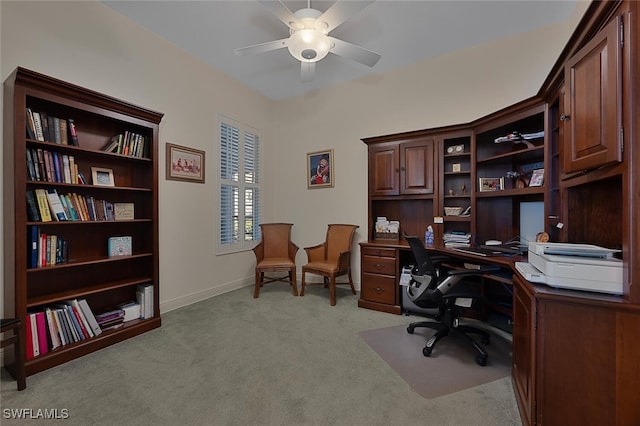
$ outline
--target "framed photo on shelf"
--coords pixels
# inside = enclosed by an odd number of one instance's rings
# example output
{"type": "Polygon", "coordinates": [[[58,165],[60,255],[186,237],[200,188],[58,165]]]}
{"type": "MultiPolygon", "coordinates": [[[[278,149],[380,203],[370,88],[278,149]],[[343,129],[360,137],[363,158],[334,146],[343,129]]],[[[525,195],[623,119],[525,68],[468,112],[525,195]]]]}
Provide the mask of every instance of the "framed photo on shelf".
{"type": "Polygon", "coordinates": [[[113,171],[112,169],[103,168],[95,167],[91,167],[92,173],[92,181],[93,185],[98,186],[109,186],[111,187],[115,186],[113,171]]]}
{"type": "Polygon", "coordinates": [[[205,183],[205,152],[200,150],[174,144],[166,143],[166,180],[173,180],[200,183],[205,183]]]}
{"type": "Polygon", "coordinates": [[[498,178],[479,178],[479,192],[491,191],[504,190],[504,177],[498,178]]]}
{"type": "Polygon", "coordinates": [[[537,169],[532,172],[532,174],[531,178],[529,182],[529,187],[538,187],[543,185],[544,183],[544,169],[537,169]]]}
{"type": "Polygon", "coordinates": [[[329,187],[334,187],[334,174],[333,149],[315,152],[307,154],[307,183],[308,189],[324,188],[329,187]]]}

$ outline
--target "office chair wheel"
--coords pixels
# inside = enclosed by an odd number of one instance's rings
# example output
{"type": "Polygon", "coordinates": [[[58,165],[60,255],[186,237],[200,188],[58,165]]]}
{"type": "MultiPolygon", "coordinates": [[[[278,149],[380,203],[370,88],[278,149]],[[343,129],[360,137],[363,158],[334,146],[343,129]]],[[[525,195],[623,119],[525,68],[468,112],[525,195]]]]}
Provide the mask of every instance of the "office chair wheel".
{"type": "Polygon", "coordinates": [[[409,325],[407,328],[407,332],[410,334],[414,334],[414,329],[416,328],[412,325],[409,325]]]}
{"type": "Polygon", "coordinates": [[[424,356],[427,357],[429,357],[431,354],[433,349],[434,348],[425,346],[422,351],[424,356]]]}
{"type": "Polygon", "coordinates": [[[487,362],[487,356],[481,355],[480,354],[476,356],[475,360],[478,365],[482,366],[486,366],[487,362]]]}

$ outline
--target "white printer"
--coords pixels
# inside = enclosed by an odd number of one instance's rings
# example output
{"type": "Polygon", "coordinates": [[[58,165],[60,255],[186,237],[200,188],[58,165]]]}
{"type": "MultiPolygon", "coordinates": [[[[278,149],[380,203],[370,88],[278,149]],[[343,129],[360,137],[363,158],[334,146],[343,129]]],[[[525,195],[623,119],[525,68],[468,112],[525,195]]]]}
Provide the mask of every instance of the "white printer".
{"type": "Polygon", "coordinates": [[[553,287],[600,292],[621,295],[623,291],[622,286],[623,274],[622,261],[612,256],[620,250],[613,250],[593,245],[560,243],[548,243],[529,242],[528,263],[516,262],[516,269],[528,280],[532,282],[543,283],[553,287]]]}

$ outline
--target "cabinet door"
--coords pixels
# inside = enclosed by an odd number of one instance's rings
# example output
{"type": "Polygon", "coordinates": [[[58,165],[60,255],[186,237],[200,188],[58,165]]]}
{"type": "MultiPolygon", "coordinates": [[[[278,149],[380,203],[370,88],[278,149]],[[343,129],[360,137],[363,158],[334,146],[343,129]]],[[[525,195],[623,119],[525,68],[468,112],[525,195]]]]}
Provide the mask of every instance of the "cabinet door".
{"type": "Polygon", "coordinates": [[[520,278],[514,276],[513,311],[513,328],[512,359],[513,365],[512,374],[514,390],[524,424],[535,424],[532,420],[535,394],[534,389],[534,353],[535,332],[534,327],[535,301],[531,295],[526,292],[524,285],[519,282],[520,278]]]}
{"type": "Polygon", "coordinates": [[[563,166],[566,173],[596,168],[605,164],[622,161],[621,114],[622,49],[619,37],[623,22],[621,16],[611,22],[574,56],[565,65],[565,77],[569,87],[568,98],[565,102],[565,110],[561,116],[564,133],[563,166]]]}
{"type": "Polygon", "coordinates": [[[369,149],[369,183],[371,195],[399,195],[400,176],[399,178],[400,165],[399,150],[398,145],[388,145],[384,146],[371,146],[369,149]]]}
{"type": "Polygon", "coordinates": [[[408,143],[400,144],[400,176],[401,192],[404,194],[430,194],[434,193],[434,146],[435,144],[433,139],[429,139],[408,143]]]}

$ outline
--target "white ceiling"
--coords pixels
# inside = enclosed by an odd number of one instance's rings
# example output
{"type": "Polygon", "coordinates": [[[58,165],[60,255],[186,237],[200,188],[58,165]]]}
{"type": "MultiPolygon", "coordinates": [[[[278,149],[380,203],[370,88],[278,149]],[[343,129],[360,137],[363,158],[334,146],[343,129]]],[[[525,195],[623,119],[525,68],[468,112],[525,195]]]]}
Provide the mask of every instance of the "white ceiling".
{"type": "MultiPolygon", "coordinates": [[[[265,7],[253,0],[218,1],[102,1],[108,6],[199,58],[217,69],[274,100],[282,99],[369,75],[382,73],[456,50],[525,32],[567,20],[580,0],[524,0],[510,1],[462,0],[430,1],[378,0],[350,18],[329,35],[344,40],[380,54],[382,58],[373,68],[330,54],[316,64],[315,78],[307,83],[300,82],[300,63],[291,56],[286,48],[251,56],[236,56],[233,49],[289,37],[289,29],[265,7]]],[[[307,7],[307,0],[282,1],[292,11],[307,7]]],[[[335,1],[313,0],[310,6],[324,12],[335,1]]]]}

